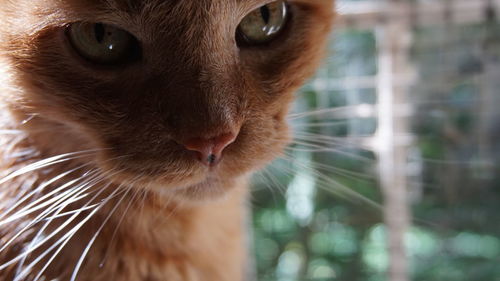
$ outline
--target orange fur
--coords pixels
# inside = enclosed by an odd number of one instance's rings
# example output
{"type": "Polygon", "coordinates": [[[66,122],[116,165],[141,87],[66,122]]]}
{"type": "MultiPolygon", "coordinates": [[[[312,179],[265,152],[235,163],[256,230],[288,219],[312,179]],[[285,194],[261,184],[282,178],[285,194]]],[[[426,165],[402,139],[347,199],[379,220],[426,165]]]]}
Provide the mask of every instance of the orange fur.
{"type": "MultiPolygon", "coordinates": [[[[1,136],[0,170],[3,175],[46,157],[83,150],[96,150],[89,155],[25,174],[3,183],[0,189],[0,215],[15,203],[17,195],[79,165],[85,166],[51,184],[32,199],[38,198],[92,169],[100,171],[106,177],[90,189],[101,200],[117,191],[116,195],[83,226],[60,252],[44,273],[45,280],[69,280],[83,251],[102,224],[106,222],[86,257],[77,280],[169,280],[201,280],[234,281],[243,280],[246,271],[245,226],[246,184],[250,173],[262,167],[281,153],[289,138],[285,119],[294,92],[314,70],[322,54],[333,15],[333,0],[303,0],[289,1],[292,8],[292,20],[278,39],[265,46],[240,48],[235,44],[235,30],[242,18],[252,10],[271,1],[256,0],[0,0],[0,99],[1,128],[19,132],[1,136]],[[78,21],[103,22],[124,28],[138,38],[143,48],[142,60],[126,67],[112,69],[92,66],[78,58],[69,47],[63,32],[67,24],[78,21]],[[236,140],[224,150],[224,156],[218,167],[210,168],[197,162],[188,151],[178,144],[195,137],[211,138],[229,130],[240,132],[236,140]],[[22,151],[30,151],[26,156],[10,157],[22,151]]],[[[0,265],[19,255],[42,225],[37,223],[0,254],[0,265]]],[[[3,245],[43,210],[39,211],[1,227],[0,236],[3,245]]],[[[0,280],[14,280],[16,264],[0,272],[0,280]]],[[[65,217],[54,219],[44,235],[48,235],[65,222],[65,217]]],[[[48,242],[27,258],[27,265],[49,246],[48,242]]],[[[25,279],[33,279],[45,263],[41,261],[25,279]]],[[[80,209],[86,200],[71,203],[65,210],[80,209]]],[[[66,227],[76,226],[90,211],[85,211],[66,227]]],[[[59,233],[50,241],[56,241],[65,234],[59,233]]]]}

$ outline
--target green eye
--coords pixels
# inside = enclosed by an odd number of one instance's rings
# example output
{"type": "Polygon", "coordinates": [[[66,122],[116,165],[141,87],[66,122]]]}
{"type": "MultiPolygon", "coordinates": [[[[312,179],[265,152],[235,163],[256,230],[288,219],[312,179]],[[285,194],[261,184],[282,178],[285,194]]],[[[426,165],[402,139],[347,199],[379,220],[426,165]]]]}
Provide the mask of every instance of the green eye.
{"type": "Polygon", "coordinates": [[[96,23],[78,22],[70,25],[67,32],[69,40],[72,46],[79,55],[90,62],[103,65],[114,65],[127,63],[135,60],[140,57],[140,48],[139,43],[135,37],[126,31],[113,26],[101,23],[96,23]]]}
{"type": "Polygon", "coordinates": [[[276,1],[263,6],[253,11],[244,18],[238,27],[237,36],[237,40],[240,45],[257,45],[267,43],[274,39],[283,29],[286,24],[288,17],[288,9],[286,1],[276,1]]]}

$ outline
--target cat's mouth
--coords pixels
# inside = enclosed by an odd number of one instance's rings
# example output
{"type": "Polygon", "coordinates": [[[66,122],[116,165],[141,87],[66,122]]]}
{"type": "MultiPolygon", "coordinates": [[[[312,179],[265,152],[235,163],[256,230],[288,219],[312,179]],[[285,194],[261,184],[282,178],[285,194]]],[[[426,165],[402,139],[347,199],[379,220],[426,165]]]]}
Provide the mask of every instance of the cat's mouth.
{"type": "Polygon", "coordinates": [[[225,152],[217,164],[213,165],[209,165],[202,163],[194,157],[190,151],[183,153],[173,153],[171,156],[172,161],[155,161],[143,159],[119,158],[126,161],[109,161],[110,159],[117,158],[110,155],[106,155],[100,159],[100,167],[112,182],[121,185],[125,185],[135,189],[147,190],[156,193],[168,195],[179,196],[189,199],[208,199],[220,196],[233,186],[228,182],[231,177],[238,176],[242,171],[236,171],[233,156],[229,153],[225,152]],[[112,171],[120,171],[115,173],[112,171]]]}

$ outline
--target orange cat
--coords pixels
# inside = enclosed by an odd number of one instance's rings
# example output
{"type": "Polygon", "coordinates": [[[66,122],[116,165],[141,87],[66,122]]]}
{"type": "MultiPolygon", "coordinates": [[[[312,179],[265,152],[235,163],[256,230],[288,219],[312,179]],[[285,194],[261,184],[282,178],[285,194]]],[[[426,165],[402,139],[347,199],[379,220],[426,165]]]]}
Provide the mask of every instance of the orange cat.
{"type": "Polygon", "coordinates": [[[333,0],[0,0],[0,143],[0,173],[0,280],[85,280],[236,281],[245,279],[247,268],[245,240],[247,181],[251,172],[259,169],[281,153],[289,138],[285,118],[294,92],[314,70],[323,50],[333,15],[333,0]]]}

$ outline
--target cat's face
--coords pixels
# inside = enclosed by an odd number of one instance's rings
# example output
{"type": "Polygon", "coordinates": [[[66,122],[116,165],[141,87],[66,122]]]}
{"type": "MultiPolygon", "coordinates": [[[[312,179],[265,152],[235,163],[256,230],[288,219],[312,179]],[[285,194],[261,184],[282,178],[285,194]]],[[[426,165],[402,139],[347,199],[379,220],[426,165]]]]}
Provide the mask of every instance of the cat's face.
{"type": "Polygon", "coordinates": [[[216,186],[228,186],[227,180],[261,167],[279,154],[287,143],[288,135],[286,116],[294,92],[312,72],[321,54],[331,21],[333,8],[331,0],[300,0],[294,1],[244,0],[0,0],[1,18],[9,19],[0,26],[0,51],[11,67],[10,91],[2,89],[5,99],[16,99],[17,110],[27,114],[37,114],[37,130],[59,128],[61,136],[55,131],[50,145],[77,149],[102,149],[97,158],[101,169],[111,172],[117,181],[132,180],[148,188],[189,193],[213,193],[216,186]],[[85,49],[95,41],[119,50],[108,55],[102,50],[85,49]],[[275,26],[267,29],[264,40],[251,32],[259,32],[270,23],[275,26]],[[246,20],[246,26],[240,26],[246,20]]]}

